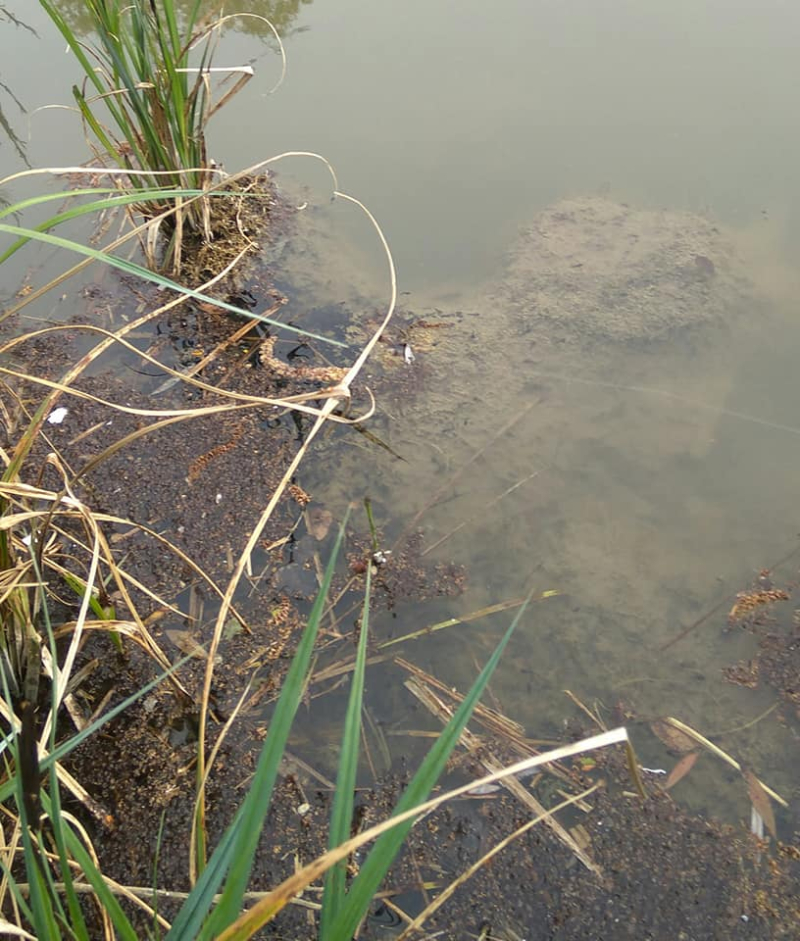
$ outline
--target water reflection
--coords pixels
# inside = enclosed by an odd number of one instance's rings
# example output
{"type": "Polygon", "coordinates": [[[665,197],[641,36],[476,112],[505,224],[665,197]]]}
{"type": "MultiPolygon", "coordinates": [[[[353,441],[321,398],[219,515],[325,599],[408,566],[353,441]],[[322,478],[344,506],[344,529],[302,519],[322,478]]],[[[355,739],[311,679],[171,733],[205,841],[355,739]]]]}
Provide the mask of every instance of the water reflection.
{"type": "MultiPolygon", "coordinates": [[[[311,5],[314,0],[235,0],[224,5],[223,15],[229,16],[239,13],[255,14],[251,16],[242,16],[231,20],[228,26],[240,32],[264,39],[272,39],[272,33],[268,26],[256,17],[263,17],[271,22],[283,39],[295,31],[294,22],[303,7],[311,5]]],[[[64,0],[58,5],[59,11],[72,31],[80,35],[87,35],[93,30],[93,21],[83,0],[64,0]]],[[[175,5],[178,17],[184,21],[195,5],[195,0],[176,0],[175,5]]],[[[215,3],[213,10],[219,8],[215,3]]]]}
{"type": "MultiPolygon", "coordinates": [[[[240,13],[256,14],[267,19],[275,28],[283,39],[309,27],[296,27],[294,23],[304,7],[310,6],[314,0],[234,0],[226,4],[224,10],[225,15],[240,13]]],[[[268,27],[253,16],[245,16],[231,21],[232,27],[241,32],[255,36],[270,39],[272,34],[268,27]]]]}

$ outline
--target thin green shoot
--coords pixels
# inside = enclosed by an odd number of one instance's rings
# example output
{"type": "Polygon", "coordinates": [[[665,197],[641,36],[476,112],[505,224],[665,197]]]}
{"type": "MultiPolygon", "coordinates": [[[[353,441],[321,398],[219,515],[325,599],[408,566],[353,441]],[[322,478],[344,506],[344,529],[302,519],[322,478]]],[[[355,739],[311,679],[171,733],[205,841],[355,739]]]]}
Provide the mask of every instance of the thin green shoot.
{"type": "MultiPolygon", "coordinates": [[[[329,832],[329,849],[333,849],[346,841],[351,835],[353,808],[361,735],[361,719],[366,665],[372,566],[367,569],[363,609],[355,665],[343,731],[336,785],[329,832]]],[[[341,860],[326,872],[320,920],[320,941],[333,937],[331,928],[346,897],[346,884],[347,868],[345,860],[341,860]]]]}

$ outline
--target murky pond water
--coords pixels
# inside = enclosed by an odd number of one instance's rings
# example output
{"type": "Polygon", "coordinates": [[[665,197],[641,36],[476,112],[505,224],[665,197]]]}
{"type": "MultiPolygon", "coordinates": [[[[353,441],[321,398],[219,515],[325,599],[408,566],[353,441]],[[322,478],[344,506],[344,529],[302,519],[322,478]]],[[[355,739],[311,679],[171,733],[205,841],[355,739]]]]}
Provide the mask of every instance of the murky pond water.
{"type": "MultiPolygon", "coordinates": [[[[561,690],[611,706],[621,699],[643,716],[675,715],[709,734],[745,726],[775,700],[768,686],[752,692],[724,682],[722,668],[755,653],[752,636],[724,629],[728,605],[677,642],[669,641],[797,545],[800,371],[800,281],[793,260],[800,245],[796,104],[800,7],[775,0],[661,3],[433,3],[373,4],[319,1],[300,4],[287,20],[288,77],[274,97],[263,95],[278,71],[274,54],[245,32],[230,33],[219,56],[229,62],[255,59],[261,75],[212,125],[212,150],[233,171],[288,149],[319,152],[336,166],[342,188],[364,200],[385,228],[398,266],[403,306],[418,317],[445,322],[436,348],[416,354],[423,391],[377,416],[372,427],[405,460],[343,440],[308,466],[308,490],[339,515],[349,500],[371,494],[379,524],[396,535],[418,514],[433,558],[457,560],[468,568],[468,590],[456,602],[400,607],[391,620],[376,616],[375,631],[395,634],[525,594],[530,587],[560,592],[527,614],[492,685],[497,702],[533,736],[555,734],[571,707],[561,690]],[[625,274],[623,256],[650,237],[654,256],[625,274]]],[[[295,159],[280,172],[305,186],[320,233],[314,272],[297,297],[311,308],[348,304],[355,317],[371,314],[387,297],[386,265],[367,223],[351,207],[329,206],[325,168],[295,159]]],[[[5,4],[39,31],[39,38],[3,23],[1,79],[28,109],[68,101],[72,74],[51,29],[32,4],[5,4]]],[[[446,682],[465,687],[500,635],[504,617],[441,633],[414,647],[414,657],[446,682]]],[[[719,741],[789,797],[797,769],[795,740],[773,717],[719,741]]],[[[86,158],[76,121],[46,111],[33,116],[31,143],[0,142],[3,174],[29,163],[77,163],[86,158]]],[[[745,816],[744,792],[719,794],[726,773],[709,762],[685,799],[745,816]]],[[[370,692],[377,717],[406,728],[418,718],[396,714],[402,695],[381,697],[377,681],[370,692]]],[[[24,140],[28,122],[0,87],[3,113],[24,140]]],[[[792,580],[797,557],[775,579],[792,580]]],[[[4,291],[20,273],[2,272],[4,291]]]]}

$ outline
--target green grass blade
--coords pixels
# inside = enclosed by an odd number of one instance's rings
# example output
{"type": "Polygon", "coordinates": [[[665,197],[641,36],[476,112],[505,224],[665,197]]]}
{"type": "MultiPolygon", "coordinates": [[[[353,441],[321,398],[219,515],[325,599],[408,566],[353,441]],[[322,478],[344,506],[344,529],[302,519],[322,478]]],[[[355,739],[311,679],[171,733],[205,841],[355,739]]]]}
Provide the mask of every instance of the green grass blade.
{"type": "MultiPolygon", "coordinates": [[[[35,751],[35,729],[31,727],[31,737],[27,746],[21,745],[21,734],[14,735],[10,745],[14,765],[14,769],[7,784],[15,798],[20,824],[24,865],[29,887],[31,924],[38,937],[56,939],[62,936],[57,926],[52,897],[39,849],[34,846],[31,829],[38,829],[39,819],[30,819],[27,808],[23,767],[23,751],[25,747],[32,747],[35,751]]],[[[12,701],[3,674],[3,682],[6,702],[12,701]]],[[[33,759],[34,764],[33,773],[37,773],[35,753],[33,759]]],[[[33,706],[28,705],[29,715],[33,715],[33,706]]]]}
{"type": "MultiPolygon", "coordinates": [[[[115,209],[121,206],[162,200],[178,197],[187,198],[204,195],[204,191],[196,189],[171,189],[167,188],[123,193],[113,189],[103,190],[83,190],[73,191],[70,195],[74,196],[107,193],[116,193],[117,195],[83,204],[64,211],[53,216],[36,226],[34,231],[41,232],[48,231],[64,223],[86,215],[100,212],[106,209],[115,209]]],[[[10,210],[0,212],[0,219],[12,211],[17,212],[36,205],[56,199],[63,202],[65,193],[58,193],[32,198],[13,205],[10,210]]],[[[30,238],[20,238],[0,256],[0,265],[23,246],[29,242],[30,238]]],[[[230,194],[221,192],[205,194],[211,197],[218,196],[230,196],[230,194]]]]}
{"type": "Polygon", "coordinates": [[[71,51],[76,57],[88,79],[92,82],[96,89],[101,93],[106,90],[100,78],[86,54],[81,43],[59,12],[55,4],[47,0],[39,0],[40,4],[64,37],[71,51]]]}
{"type": "MultiPolygon", "coordinates": [[[[520,609],[468,694],[426,757],[395,808],[395,814],[410,809],[426,800],[431,790],[443,771],[447,761],[499,661],[506,646],[528,604],[530,596],[520,609]]],[[[330,939],[352,939],[374,895],[393,862],[413,823],[413,819],[389,830],[378,839],[366,859],[353,883],[329,935],[330,939]]]]}
{"type": "MultiPolygon", "coordinates": [[[[57,925],[51,899],[38,854],[34,847],[27,824],[23,821],[22,828],[22,837],[25,867],[29,887],[32,923],[33,928],[38,938],[57,939],[61,937],[61,933],[57,925]]],[[[19,804],[20,812],[23,813],[22,804],[19,804]]]]}
{"type": "MultiPolygon", "coordinates": [[[[92,886],[102,907],[109,916],[117,932],[117,937],[123,941],[140,941],[139,934],[135,931],[116,897],[111,891],[103,878],[102,874],[94,862],[92,857],[72,828],[65,824],[63,828],[63,834],[67,851],[79,865],[86,879],[92,886]]],[[[58,935],[39,935],[40,938],[58,937],[58,935]]],[[[50,802],[45,799],[45,806],[50,802]]]]}
{"type": "MultiPolygon", "coordinates": [[[[29,821],[24,794],[22,747],[20,743],[20,734],[12,731],[3,739],[13,761],[13,771],[6,760],[5,798],[0,799],[2,805],[12,794],[17,804],[23,848],[23,859],[29,887],[29,905],[22,900],[16,881],[4,861],[2,868],[7,875],[15,898],[22,902],[21,909],[38,936],[57,939],[60,935],[56,927],[53,912],[38,855],[31,838],[30,825],[36,825],[39,821],[29,821]]],[[[3,661],[0,667],[0,678],[5,703],[13,702],[3,661]]]]}
{"type": "MultiPolygon", "coordinates": [[[[77,85],[73,87],[73,95],[81,115],[93,132],[103,147],[109,155],[114,155],[118,154],[120,149],[107,134],[94,115],[81,90],[80,90],[77,85]]],[[[121,163],[118,157],[117,164],[121,163]]]]}
{"type": "Polygon", "coordinates": [[[0,856],[0,873],[6,879],[8,888],[11,893],[18,908],[23,918],[29,925],[33,925],[33,914],[29,906],[26,898],[21,891],[13,875],[6,865],[4,859],[0,856]]]}
{"type": "MultiPolygon", "coordinates": [[[[343,732],[338,772],[330,825],[329,848],[333,849],[350,838],[361,732],[361,718],[367,651],[372,565],[367,570],[364,606],[357,652],[343,732]]],[[[319,938],[323,941],[332,941],[331,927],[345,898],[347,860],[341,860],[326,872],[322,902],[319,938]]]]}
{"type": "MultiPolygon", "coordinates": [[[[64,202],[65,192],[60,192],[41,194],[0,208],[0,218],[20,213],[26,209],[46,202],[53,201],[64,202]]],[[[67,195],[75,197],[90,195],[104,196],[120,192],[115,187],[86,187],[70,191],[67,195]]]]}
{"type": "Polygon", "coordinates": [[[211,304],[245,317],[269,324],[275,327],[315,339],[336,346],[343,347],[347,344],[290,325],[281,323],[204,294],[181,285],[132,261],[44,232],[0,223],[0,232],[19,235],[69,250],[123,271],[150,281],[162,287],[211,304]]]}
{"type": "Polygon", "coordinates": [[[193,941],[212,938],[231,923],[239,915],[257,844],[269,806],[280,763],[294,718],[301,701],[327,596],[344,535],[348,512],[342,524],[320,588],[290,668],[285,679],[249,791],[238,811],[178,915],[166,937],[166,941],[193,941]],[[206,921],[214,898],[227,873],[228,877],[220,900],[206,921]]]}
{"type": "Polygon", "coordinates": [[[74,885],[65,836],[65,829],[69,827],[65,822],[61,812],[60,791],[55,765],[50,768],[50,818],[52,835],[55,842],[59,864],[59,873],[64,886],[64,893],[69,913],[68,923],[72,930],[73,935],[80,941],[90,941],[81,906],[78,896],[74,889],[74,885]]]}

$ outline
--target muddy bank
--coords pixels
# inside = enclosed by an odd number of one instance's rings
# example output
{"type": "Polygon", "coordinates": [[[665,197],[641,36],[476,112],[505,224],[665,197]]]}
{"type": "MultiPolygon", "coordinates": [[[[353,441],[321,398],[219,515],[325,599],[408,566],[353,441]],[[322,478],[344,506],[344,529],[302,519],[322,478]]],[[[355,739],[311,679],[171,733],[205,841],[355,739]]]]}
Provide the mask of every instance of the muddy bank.
{"type": "MultiPolygon", "coordinates": [[[[635,796],[623,754],[598,755],[590,773],[575,761],[572,786],[545,775],[527,786],[548,807],[565,795],[601,782],[601,789],[558,817],[580,843],[596,870],[588,871],[550,830],[540,825],[512,843],[474,874],[426,924],[426,930],[453,941],[480,936],[497,939],[529,938],[533,941],[582,941],[588,937],[674,941],[675,937],[764,939],[793,938],[799,913],[800,833],[770,846],[739,829],[721,826],[683,810],[649,777],[647,800],[635,796]]],[[[157,881],[161,888],[186,889],[186,837],[192,797],[192,743],[158,697],[130,710],[103,741],[82,747],[69,765],[95,796],[114,807],[116,826],[95,837],[105,871],[129,885],[151,885],[158,829],[162,826],[157,881]],[[97,761],[97,748],[103,748],[104,762],[97,761]]],[[[459,800],[425,818],[413,831],[361,931],[363,938],[393,937],[455,878],[532,817],[512,796],[501,794],[459,800]]],[[[333,790],[324,773],[287,761],[257,852],[252,889],[266,891],[324,850],[333,790]]],[[[252,745],[264,736],[267,723],[246,716],[222,748],[208,791],[212,845],[238,805],[252,768],[252,745]]],[[[355,810],[360,828],[388,817],[410,773],[399,768],[360,790],[355,810]]],[[[258,937],[317,938],[319,893],[310,888],[258,937]]],[[[112,677],[122,693],[144,679],[133,662],[112,677]]],[[[177,903],[165,900],[159,908],[168,918],[177,903]]],[[[461,783],[462,776],[443,783],[461,783]]]]}

